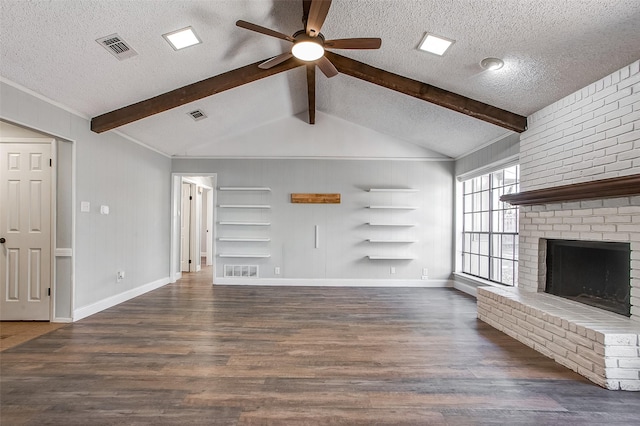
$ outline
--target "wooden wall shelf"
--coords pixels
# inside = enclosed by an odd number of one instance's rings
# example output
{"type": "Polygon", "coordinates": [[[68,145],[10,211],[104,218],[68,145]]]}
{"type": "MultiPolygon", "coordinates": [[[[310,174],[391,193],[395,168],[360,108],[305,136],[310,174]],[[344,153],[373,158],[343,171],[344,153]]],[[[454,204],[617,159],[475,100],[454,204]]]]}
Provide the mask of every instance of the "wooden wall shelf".
{"type": "Polygon", "coordinates": [[[529,205],[555,203],[571,201],[611,198],[640,195],[640,174],[635,175],[612,178],[580,183],[559,186],[511,194],[502,195],[499,199],[512,205],[529,205]]]}
{"type": "Polygon", "coordinates": [[[304,204],[341,204],[341,193],[291,193],[291,203],[304,204]]]}

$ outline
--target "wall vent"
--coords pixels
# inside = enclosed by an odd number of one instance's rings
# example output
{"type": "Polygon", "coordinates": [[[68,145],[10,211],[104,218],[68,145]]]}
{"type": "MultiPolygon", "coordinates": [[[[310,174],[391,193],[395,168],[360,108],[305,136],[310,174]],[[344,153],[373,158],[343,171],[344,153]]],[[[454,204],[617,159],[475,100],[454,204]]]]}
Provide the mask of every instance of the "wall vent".
{"type": "Polygon", "coordinates": [[[187,113],[196,121],[198,121],[207,118],[207,116],[202,110],[198,109],[187,113]]]}
{"type": "Polygon", "coordinates": [[[249,278],[258,278],[258,265],[230,265],[224,264],[224,277],[249,278]]]}
{"type": "Polygon", "coordinates": [[[120,60],[127,59],[138,55],[136,51],[126,42],[117,34],[113,34],[108,36],[100,38],[96,40],[102,46],[113,55],[120,60]]]}

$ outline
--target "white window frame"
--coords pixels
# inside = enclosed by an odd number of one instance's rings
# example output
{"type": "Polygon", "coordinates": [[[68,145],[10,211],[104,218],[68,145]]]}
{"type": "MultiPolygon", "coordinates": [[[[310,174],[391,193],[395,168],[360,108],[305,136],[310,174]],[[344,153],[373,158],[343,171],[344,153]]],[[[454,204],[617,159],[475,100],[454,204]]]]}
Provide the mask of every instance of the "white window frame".
{"type": "Polygon", "coordinates": [[[509,164],[493,171],[462,178],[459,187],[461,195],[459,198],[460,238],[458,269],[462,273],[503,285],[518,286],[518,238],[519,212],[517,207],[499,201],[499,197],[504,193],[519,192],[519,164],[509,164]],[[500,174],[504,175],[505,171],[515,174],[514,179],[506,183],[504,179],[500,179],[500,174]]]}

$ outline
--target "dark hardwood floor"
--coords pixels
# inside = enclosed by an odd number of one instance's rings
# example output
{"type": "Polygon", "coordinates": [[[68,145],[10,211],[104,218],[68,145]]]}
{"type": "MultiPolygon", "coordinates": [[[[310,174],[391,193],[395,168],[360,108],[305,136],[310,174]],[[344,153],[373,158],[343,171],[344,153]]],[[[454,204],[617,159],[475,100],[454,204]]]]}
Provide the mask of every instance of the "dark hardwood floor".
{"type": "Polygon", "coordinates": [[[640,425],[640,393],[606,391],[476,319],[475,299],[451,289],[310,288],[210,286],[210,273],[188,274],[182,280],[0,353],[1,380],[0,421],[1,425],[165,425],[342,424],[353,425],[518,425],[640,425]]]}

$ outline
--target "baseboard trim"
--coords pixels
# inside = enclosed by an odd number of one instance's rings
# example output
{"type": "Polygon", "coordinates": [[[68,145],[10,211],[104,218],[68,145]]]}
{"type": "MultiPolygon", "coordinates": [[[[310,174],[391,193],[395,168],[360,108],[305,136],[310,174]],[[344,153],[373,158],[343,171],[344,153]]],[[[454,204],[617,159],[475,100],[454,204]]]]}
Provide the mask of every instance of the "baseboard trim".
{"type": "Polygon", "coordinates": [[[472,285],[458,281],[454,281],[453,286],[456,289],[472,296],[477,298],[477,286],[472,285]]]}
{"type": "Polygon", "coordinates": [[[129,300],[136,297],[161,287],[171,282],[168,276],[160,279],[121,293],[107,298],[84,307],[74,310],[73,315],[73,322],[77,321],[129,300]]]}
{"type": "Polygon", "coordinates": [[[410,287],[433,288],[453,287],[453,281],[449,280],[403,280],[399,279],[395,280],[369,279],[321,279],[267,278],[234,278],[214,277],[214,285],[243,285],[266,286],[288,286],[331,287],[410,287]]]}
{"type": "Polygon", "coordinates": [[[73,321],[73,319],[72,318],[64,317],[56,317],[51,320],[52,323],[72,323],[73,321]]]}
{"type": "Polygon", "coordinates": [[[182,278],[182,272],[177,272],[176,274],[175,272],[172,283],[174,283],[182,278]]]}

